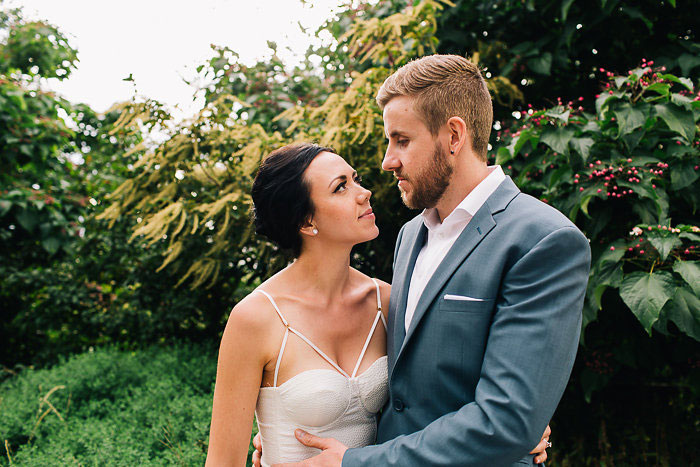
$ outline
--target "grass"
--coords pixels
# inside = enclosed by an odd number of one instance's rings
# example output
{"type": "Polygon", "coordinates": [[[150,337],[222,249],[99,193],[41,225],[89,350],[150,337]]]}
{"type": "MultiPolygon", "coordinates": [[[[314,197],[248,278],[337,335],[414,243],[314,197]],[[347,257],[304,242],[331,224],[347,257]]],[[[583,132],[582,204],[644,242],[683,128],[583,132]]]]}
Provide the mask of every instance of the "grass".
{"type": "Polygon", "coordinates": [[[212,346],[185,344],[173,347],[152,347],[137,351],[124,351],[108,347],[72,357],[48,369],[26,370],[0,384],[0,449],[3,453],[0,465],[44,466],[57,465],[203,465],[206,456],[213,390],[215,379],[217,349],[212,346]]]}

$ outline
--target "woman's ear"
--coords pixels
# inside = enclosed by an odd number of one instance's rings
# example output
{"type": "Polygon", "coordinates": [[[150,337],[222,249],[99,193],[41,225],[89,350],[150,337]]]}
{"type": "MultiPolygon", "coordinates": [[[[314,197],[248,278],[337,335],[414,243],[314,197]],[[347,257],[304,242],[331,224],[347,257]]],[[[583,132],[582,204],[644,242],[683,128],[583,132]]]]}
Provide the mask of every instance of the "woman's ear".
{"type": "Polygon", "coordinates": [[[300,230],[300,233],[304,235],[312,236],[312,237],[317,235],[318,234],[318,230],[314,224],[313,223],[313,219],[309,218],[305,223],[300,230]]]}

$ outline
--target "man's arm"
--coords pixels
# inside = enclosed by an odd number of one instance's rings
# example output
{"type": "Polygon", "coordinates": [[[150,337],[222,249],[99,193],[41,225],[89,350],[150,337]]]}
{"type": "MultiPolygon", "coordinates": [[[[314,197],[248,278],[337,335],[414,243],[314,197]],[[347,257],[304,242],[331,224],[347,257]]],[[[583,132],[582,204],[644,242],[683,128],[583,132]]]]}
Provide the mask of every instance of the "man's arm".
{"type": "Polygon", "coordinates": [[[419,465],[508,465],[522,458],[539,440],[559,401],[568,381],[578,345],[581,321],[581,312],[590,264],[590,249],[587,239],[572,226],[558,229],[541,240],[506,273],[487,343],[482,370],[475,394],[475,401],[437,419],[422,430],[378,445],[348,450],[343,457],[343,466],[380,465],[414,466],[419,465]]]}

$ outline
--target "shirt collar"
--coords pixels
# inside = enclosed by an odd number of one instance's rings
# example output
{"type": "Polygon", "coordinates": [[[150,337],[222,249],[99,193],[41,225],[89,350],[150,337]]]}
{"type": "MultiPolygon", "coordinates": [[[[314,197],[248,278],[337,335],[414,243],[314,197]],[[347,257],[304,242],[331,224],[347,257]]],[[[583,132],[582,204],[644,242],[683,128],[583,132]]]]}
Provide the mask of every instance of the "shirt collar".
{"type": "Polygon", "coordinates": [[[422,213],[424,223],[431,232],[442,225],[449,224],[458,221],[467,221],[471,219],[481,207],[489,196],[490,196],[506,177],[500,165],[487,166],[489,173],[458,205],[441,223],[436,208],[432,208],[424,209],[422,213]]]}

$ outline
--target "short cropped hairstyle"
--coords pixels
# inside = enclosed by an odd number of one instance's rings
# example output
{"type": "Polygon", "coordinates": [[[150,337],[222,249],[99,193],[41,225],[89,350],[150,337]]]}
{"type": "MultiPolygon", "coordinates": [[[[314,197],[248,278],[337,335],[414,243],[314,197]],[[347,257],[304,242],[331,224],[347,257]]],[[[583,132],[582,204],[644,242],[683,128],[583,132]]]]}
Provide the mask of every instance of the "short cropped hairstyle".
{"type": "Polygon", "coordinates": [[[304,173],[316,156],[322,152],[336,152],[332,149],[309,143],[295,143],[274,150],[262,161],[252,186],[251,195],[253,202],[253,220],[256,233],[265,236],[284,250],[289,250],[297,258],[301,252],[302,240],[300,230],[313,215],[314,207],[310,197],[310,191],[304,173]]]}
{"type": "Polygon", "coordinates": [[[453,116],[461,117],[465,122],[472,141],[472,149],[482,160],[486,160],[488,144],[493,118],[493,113],[491,97],[486,84],[477,66],[462,56],[452,55],[431,55],[410,62],[400,68],[385,80],[376,97],[378,105],[382,110],[393,97],[406,96],[415,98],[415,110],[433,135],[437,135],[440,128],[453,116]]]}

